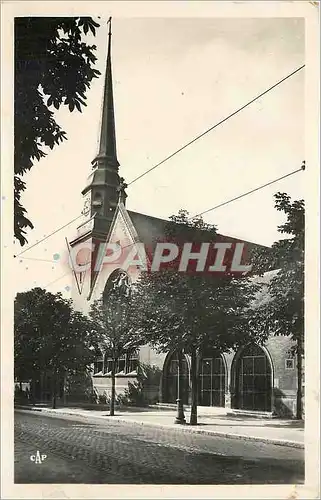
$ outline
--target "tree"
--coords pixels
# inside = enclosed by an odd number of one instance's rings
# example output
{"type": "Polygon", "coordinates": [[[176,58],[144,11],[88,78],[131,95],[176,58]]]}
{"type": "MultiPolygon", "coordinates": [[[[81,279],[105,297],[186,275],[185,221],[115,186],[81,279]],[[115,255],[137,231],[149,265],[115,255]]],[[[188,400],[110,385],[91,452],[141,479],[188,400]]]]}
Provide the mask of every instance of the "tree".
{"type": "Polygon", "coordinates": [[[107,355],[112,360],[111,375],[112,388],[111,386],[110,415],[114,417],[116,392],[115,389],[115,383],[116,365],[120,357],[135,351],[138,347],[144,343],[141,335],[136,331],[135,326],[137,323],[137,313],[136,304],[132,294],[125,295],[110,289],[107,294],[104,294],[92,304],[89,315],[92,321],[98,344],[101,352],[105,356],[107,355]]]}
{"type": "Polygon", "coordinates": [[[17,17],[15,21],[15,79],[14,102],[14,233],[22,246],[27,242],[25,228],[33,228],[32,222],[28,219],[26,210],[21,203],[21,196],[27,185],[21,177],[32,168],[35,160],[39,160],[46,155],[45,148],[52,148],[67,138],[66,133],[55,120],[52,108],[59,109],[61,105],[67,106],[71,112],[75,109],[82,112],[82,106],[86,106],[86,93],[92,81],[101,73],[93,67],[97,58],[94,54],[96,46],[85,43],[82,37],[90,31],[94,35],[99,24],[89,17],[17,17]]]}
{"type": "Polygon", "coordinates": [[[253,253],[252,260],[255,271],[261,275],[267,270],[278,270],[264,287],[263,299],[256,302],[251,320],[251,324],[254,329],[261,332],[262,341],[266,340],[269,335],[282,335],[289,336],[295,343],[294,351],[297,358],[297,408],[296,415],[297,419],[302,419],[302,359],[304,352],[304,246],[305,212],[303,200],[292,201],[289,195],[280,192],[275,195],[275,208],[285,214],[286,221],[278,227],[279,233],[289,236],[273,243],[271,250],[260,249],[253,253]]]}
{"type": "Polygon", "coordinates": [[[52,406],[56,407],[57,386],[59,378],[81,371],[89,370],[91,365],[95,358],[95,339],[92,334],[92,324],[83,314],[72,309],[70,300],[64,299],[60,293],[52,294],[40,288],[35,288],[29,291],[17,294],[15,301],[14,314],[14,343],[15,377],[19,380],[28,378],[35,381],[41,373],[51,374],[52,380],[52,406]]]}
{"type": "MultiPolygon", "coordinates": [[[[196,272],[192,268],[185,272],[180,272],[177,267],[173,266],[153,272],[143,272],[136,285],[136,292],[139,297],[137,304],[140,309],[140,328],[147,341],[161,351],[178,350],[179,360],[183,351],[191,357],[191,409],[190,424],[197,425],[198,373],[198,359],[204,349],[209,348],[217,348],[222,352],[239,346],[248,340],[247,313],[248,304],[254,298],[255,287],[248,278],[244,277],[237,279],[229,272],[215,276],[196,272]]],[[[188,218],[188,212],[181,210],[177,216],[172,216],[166,230],[167,236],[177,241],[199,242],[213,242],[217,240],[216,228],[204,223],[201,218],[192,220],[188,218]]]]}

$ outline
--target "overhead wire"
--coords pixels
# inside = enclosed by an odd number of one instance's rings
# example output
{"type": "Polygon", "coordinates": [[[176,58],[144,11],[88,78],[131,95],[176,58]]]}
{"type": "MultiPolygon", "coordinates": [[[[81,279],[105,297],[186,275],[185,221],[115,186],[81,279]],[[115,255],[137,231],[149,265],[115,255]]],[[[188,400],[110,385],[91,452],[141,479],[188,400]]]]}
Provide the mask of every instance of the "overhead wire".
{"type": "Polygon", "coordinates": [[[67,223],[57,229],[53,231],[48,235],[47,235],[43,238],[27,248],[18,254],[14,255],[14,258],[20,257],[23,254],[28,251],[32,248],[46,240],[50,237],[57,233],[61,230],[63,229],[83,216],[83,214],[81,214],[79,215],[67,223]]]}
{"type": "Polygon", "coordinates": [[[273,184],[288,177],[304,170],[305,170],[305,163],[304,161],[302,165],[300,168],[293,171],[278,178],[271,181],[251,190],[231,199],[217,205],[211,208],[204,210],[204,211],[197,214],[192,217],[193,218],[201,216],[209,212],[226,205],[230,203],[240,199],[246,196],[273,184]]]}
{"type": "MultiPolygon", "coordinates": [[[[190,217],[186,220],[191,220],[201,216],[209,212],[217,209],[228,204],[240,199],[253,193],[266,187],[282,180],[288,177],[297,173],[305,170],[305,161],[303,161],[301,167],[291,172],[264,184],[257,187],[238,196],[228,200],[213,207],[205,210],[204,211],[190,217]]],[[[123,250],[131,246],[134,246],[137,242],[132,243],[120,248],[123,250]]]]}
{"type": "MultiPolygon", "coordinates": [[[[302,166],[298,169],[291,172],[285,175],[251,190],[227,201],[215,206],[189,218],[189,220],[198,217],[223,206],[233,202],[266,187],[297,173],[305,170],[305,163],[303,160],[302,166]]],[[[50,286],[66,276],[74,272],[71,270],[61,276],[53,281],[47,284],[44,288],[46,288],[50,286]]],[[[123,250],[129,247],[134,246],[137,242],[132,243],[120,248],[123,250]]],[[[82,292],[82,288],[81,290],[80,294],[82,292]]]]}
{"type": "Polygon", "coordinates": [[[53,260],[37,258],[29,257],[21,257],[19,258],[24,260],[39,261],[52,263],[56,263],[57,265],[58,261],[59,260],[53,260]]]}
{"type": "Polygon", "coordinates": [[[239,113],[251,104],[256,101],[260,98],[297,73],[305,67],[304,63],[303,65],[298,68],[261,93],[252,99],[232,113],[227,116],[209,128],[199,135],[194,138],[186,144],[174,152],[158,163],[154,166],[150,168],[128,183],[128,187],[138,180],[140,179],[157,168],[192,144],[228,120],[232,117],[239,113]]]}

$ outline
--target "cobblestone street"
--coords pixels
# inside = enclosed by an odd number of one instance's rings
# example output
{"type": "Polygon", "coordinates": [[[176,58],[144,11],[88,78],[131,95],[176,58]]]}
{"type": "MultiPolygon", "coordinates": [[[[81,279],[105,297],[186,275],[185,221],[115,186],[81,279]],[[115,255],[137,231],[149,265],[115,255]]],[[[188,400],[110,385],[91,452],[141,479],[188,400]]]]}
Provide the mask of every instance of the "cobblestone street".
{"type": "Polygon", "coordinates": [[[284,446],[183,432],[179,429],[148,428],[141,425],[98,420],[93,417],[68,416],[60,417],[17,411],[15,415],[15,483],[52,483],[167,484],[269,484],[304,483],[304,450],[284,446]],[[48,456],[40,465],[32,462],[30,456],[38,451],[48,456]]]}

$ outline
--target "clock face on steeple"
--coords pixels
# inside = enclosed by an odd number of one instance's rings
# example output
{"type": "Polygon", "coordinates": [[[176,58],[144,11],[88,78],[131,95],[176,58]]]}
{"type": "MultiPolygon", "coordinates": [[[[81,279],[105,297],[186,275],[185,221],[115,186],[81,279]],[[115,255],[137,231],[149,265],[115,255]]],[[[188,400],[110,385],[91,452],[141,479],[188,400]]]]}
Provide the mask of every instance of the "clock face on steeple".
{"type": "Polygon", "coordinates": [[[90,214],[91,210],[91,197],[90,192],[86,194],[84,198],[84,204],[82,213],[86,216],[90,214]]]}

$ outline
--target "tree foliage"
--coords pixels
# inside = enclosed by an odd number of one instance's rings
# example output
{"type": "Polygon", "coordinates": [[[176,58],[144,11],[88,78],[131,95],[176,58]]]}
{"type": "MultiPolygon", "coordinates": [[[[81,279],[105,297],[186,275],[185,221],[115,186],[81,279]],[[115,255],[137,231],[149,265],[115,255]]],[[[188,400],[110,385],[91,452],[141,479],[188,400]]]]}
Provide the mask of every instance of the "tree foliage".
{"type": "Polygon", "coordinates": [[[92,305],[89,313],[99,347],[102,352],[107,352],[109,356],[113,358],[117,361],[122,355],[131,351],[135,351],[139,346],[142,338],[136,333],[134,325],[138,323],[135,317],[137,313],[132,297],[123,297],[110,293],[105,301],[102,297],[94,301],[92,305]]]}
{"type": "Polygon", "coordinates": [[[94,68],[96,60],[95,51],[97,46],[88,44],[83,41],[84,36],[91,32],[94,36],[99,24],[89,17],[17,17],[15,21],[15,60],[14,125],[14,234],[23,246],[26,242],[26,228],[33,228],[32,222],[28,219],[26,210],[21,203],[21,196],[27,185],[21,177],[31,169],[35,162],[45,156],[47,147],[52,148],[68,138],[66,133],[55,120],[54,111],[59,109],[62,105],[67,106],[70,111],[76,109],[81,112],[86,103],[86,93],[93,79],[101,73],[94,68]]]}
{"type": "Polygon", "coordinates": [[[112,376],[112,388],[110,410],[110,415],[114,415],[115,399],[115,369],[118,359],[123,355],[130,354],[135,351],[138,347],[144,343],[143,338],[136,329],[138,324],[137,315],[138,311],[132,294],[126,296],[120,293],[116,293],[112,290],[107,294],[103,295],[92,304],[89,315],[91,319],[99,348],[103,356],[108,356],[112,361],[111,378],[112,376]]]}
{"type": "Polygon", "coordinates": [[[303,200],[292,201],[286,193],[276,193],[275,198],[275,208],[284,213],[286,219],[284,223],[277,228],[280,233],[289,237],[278,240],[272,246],[272,252],[261,249],[253,256],[253,266],[258,273],[263,274],[264,270],[271,269],[275,270],[269,282],[264,285],[264,291],[265,299],[258,303],[254,311],[253,325],[262,331],[263,337],[272,334],[289,336],[294,340],[303,340],[304,330],[304,231],[305,212],[303,200]]]}
{"type": "Polygon", "coordinates": [[[214,241],[217,232],[217,228],[215,225],[206,223],[201,216],[189,217],[189,211],[180,208],[177,215],[173,215],[169,217],[169,221],[165,228],[166,236],[171,238],[178,239],[186,240],[187,234],[190,233],[197,236],[198,241],[214,241]]]}
{"type": "Polygon", "coordinates": [[[289,195],[280,192],[275,195],[275,208],[285,214],[285,222],[277,228],[280,234],[289,236],[279,240],[272,245],[272,251],[268,252],[261,250],[254,254],[253,265],[261,275],[266,268],[277,270],[263,287],[262,299],[256,302],[250,323],[254,329],[260,333],[262,342],[270,335],[281,335],[288,336],[294,341],[293,350],[297,356],[297,418],[302,419],[302,358],[304,351],[304,246],[305,224],[305,209],[303,200],[292,201],[289,195]]]}
{"type": "MultiPolygon", "coordinates": [[[[249,302],[254,299],[255,287],[248,278],[244,277],[237,279],[228,273],[221,275],[212,276],[208,274],[181,272],[173,268],[168,268],[157,272],[143,273],[136,285],[136,292],[139,297],[137,303],[141,311],[140,318],[142,331],[148,342],[160,350],[165,351],[176,349],[191,355],[192,382],[192,408],[191,423],[197,423],[197,387],[197,366],[195,366],[197,355],[205,348],[218,348],[221,352],[238,346],[248,340],[248,318],[247,313],[249,302]]],[[[194,223],[189,219],[187,211],[180,211],[178,216],[173,216],[168,226],[169,234],[173,237],[185,238],[189,241],[208,242],[215,241],[216,233],[216,228],[203,223],[200,218],[194,223]]]]}
{"type": "Polygon", "coordinates": [[[14,314],[14,345],[15,377],[19,380],[32,379],[38,376],[42,372],[50,373],[53,377],[63,374],[71,374],[88,370],[95,357],[95,340],[93,336],[91,323],[83,314],[72,309],[71,301],[64,299],[60,293],[52,294],[40,288],[35,288],[29,291],[17,294],[15,301],[14,314]]]}

